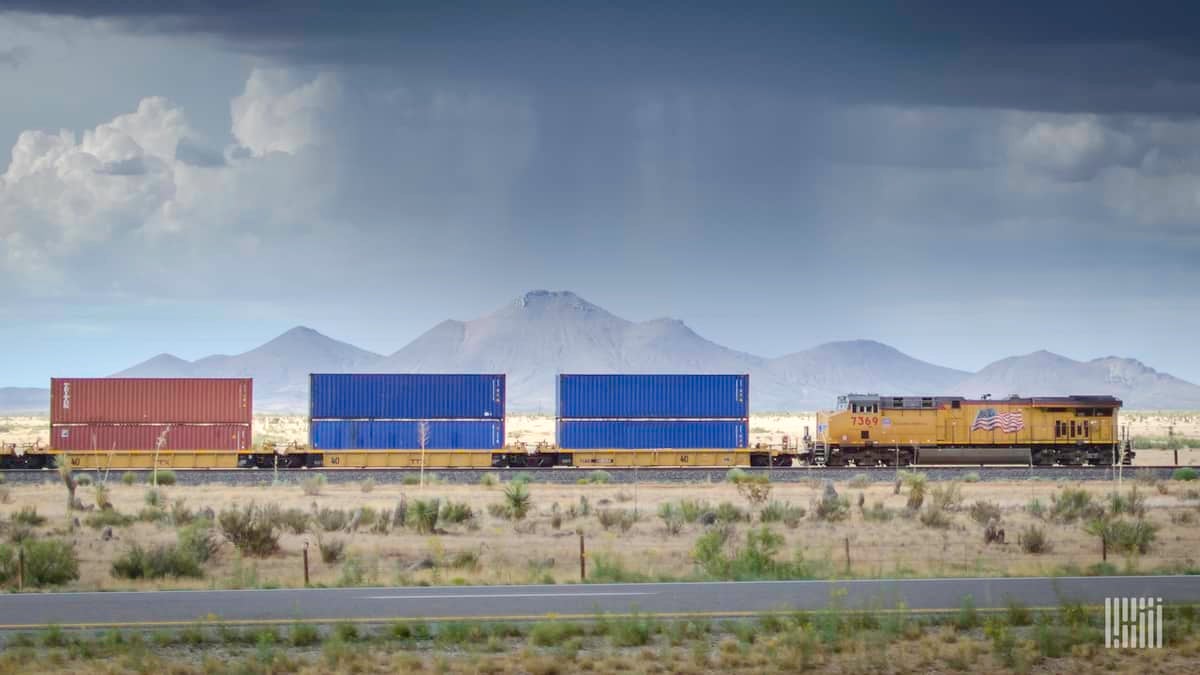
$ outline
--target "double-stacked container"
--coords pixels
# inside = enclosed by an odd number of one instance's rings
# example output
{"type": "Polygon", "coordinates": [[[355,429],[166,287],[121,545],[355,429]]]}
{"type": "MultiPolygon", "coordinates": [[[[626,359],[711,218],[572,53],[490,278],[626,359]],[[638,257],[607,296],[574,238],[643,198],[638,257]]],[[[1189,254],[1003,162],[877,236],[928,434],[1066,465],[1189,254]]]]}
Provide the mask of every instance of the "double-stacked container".
{"type": "Polygon", "coordinates": [[[253,397],[252,380],[245,378],[52,378],[51,383],[51,448],[64,451],[91,451],[212,450],[237,451],[250,449],[252,442],[253,397]]]}
{"type": "Polygon", "coordinates": [[[505,421],[505,376],[501,374],[311,374],[310,379],[310,408],[309,431],[310,447],[316,450],[403,450],[416,449],[445,450],[498,449],[504,447],[505,421]]]}
{"type": "Polygon", "coordinates": [[[749,375],[620,375],[562,374],[557,379],[557,441],[560,448],[581,450],[602,449],[729,449],[746,448],[748,443],[749,375]]]}

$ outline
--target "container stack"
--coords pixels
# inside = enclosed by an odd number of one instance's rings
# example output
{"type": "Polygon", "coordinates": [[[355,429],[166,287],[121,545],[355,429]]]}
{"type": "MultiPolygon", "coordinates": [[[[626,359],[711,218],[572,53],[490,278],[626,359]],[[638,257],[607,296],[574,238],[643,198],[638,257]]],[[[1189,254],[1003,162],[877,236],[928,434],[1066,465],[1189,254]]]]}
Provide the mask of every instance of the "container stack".
{"type": "Polygon", "coordinates": [[[748,442],[749,375],[603,375],[563,374],[558,377],[557,408],[557,438],[559,447],[565,449],[722,449],[745,448],[748,442]]]}
{"type": "Polygon", "coordinates": [[[51,448],[62,451],[215,450],[237,451],[250,449],[252,442],[253,399],[252,379],[160,378],[52,378],[51,383],[51,448]]]}
{"type": "Polygon", "coordinates": [[[310,378],[310,408],[309,431],[310,447],[316,450],[354,450],[421,449],[424,435],[424,449],[498,449],[505,446],[505,376],[501,374],[312,374],[310,378]]]}

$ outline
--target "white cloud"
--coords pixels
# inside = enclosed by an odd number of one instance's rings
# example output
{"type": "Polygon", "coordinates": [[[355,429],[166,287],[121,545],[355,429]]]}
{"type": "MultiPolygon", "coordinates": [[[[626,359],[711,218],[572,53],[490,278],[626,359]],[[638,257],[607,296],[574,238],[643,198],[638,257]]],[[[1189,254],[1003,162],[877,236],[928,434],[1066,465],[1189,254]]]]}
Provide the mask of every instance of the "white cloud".
{"type": "Polygon", "coordinates": [[[256,69],[248,79],[244,93],[233,100],[231,104],[233,134],[240,144],[259,156],[272,152],[294,153],[304,147],[318,143],[327,129],[329,115],[341,98],[341,87],[335,76],[324,72],[308,83],[297,84],[289,71],[278,69],[256,69]]]}

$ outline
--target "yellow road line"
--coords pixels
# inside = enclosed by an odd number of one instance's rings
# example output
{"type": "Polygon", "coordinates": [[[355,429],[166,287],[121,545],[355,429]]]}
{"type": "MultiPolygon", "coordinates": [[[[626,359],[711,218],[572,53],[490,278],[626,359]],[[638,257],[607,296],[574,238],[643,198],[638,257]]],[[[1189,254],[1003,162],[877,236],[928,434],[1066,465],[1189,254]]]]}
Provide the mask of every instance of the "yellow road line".
{"type": "MultiPolygon", "coordinates": [[[[189,620],[33,624],[0,624],[0,630],[38,629],[51,627],[81,629],[126,627],[131,628],[141,627],[247,625],[324,624],[349,623],[363,624],[395,622],[411,623],[420,622],[480,622],[513,621],[524,622],[552,619],[653,618],[735,618],[771,615],[790,615],[798,613],[816,613],[832,611],[842,614],[871,613],[944,614],[961,612],[962,607],[921,609],[899,608],[861,609],[832,609],[801,610],[793,609],[678,612],[572,613],[548,613],[532,615],[487,615],[404,617],[291,618],[285,619],[245,619],[223,620],[216,618],[204,618],[189,620]]],[[[1007,612],[1009,608],[976,608],[977,613],[994,613],[1007,612]]],[[[1023,608],[1029,611],[1059,611],[1059,606],[1023,608]]],[[[1102,605],[1084,605],[1084,607],[1098,609],[1102,605]]]]}

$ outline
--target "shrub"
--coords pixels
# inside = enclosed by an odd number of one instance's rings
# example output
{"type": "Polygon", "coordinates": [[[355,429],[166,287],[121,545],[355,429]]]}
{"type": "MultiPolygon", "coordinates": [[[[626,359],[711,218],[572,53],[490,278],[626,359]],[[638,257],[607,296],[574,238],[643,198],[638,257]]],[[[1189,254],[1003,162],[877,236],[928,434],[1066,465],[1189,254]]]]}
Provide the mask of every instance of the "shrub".
{"type": "Polygon", "coordinates": [[[531,497],[525,481],[518,481],[514,479],[505,489],[504,495],[505,499],[505,505],[508,517],[514,520],[523,520],[532,506],[531,497]]]}
{"type": "Polygon", "coordinates": [[[414,500],[408,511],[408,524],[420,534],[431,534],[436,528],[439,516],[440,506],[440,499],[435,498],[427,500],[414,500]]]}
{"type": "Polygon", "coordinates": [[[210,560],[216,553],[220,544],[215,540],[212,530],[212,522],[206,519],[196,519],[180,529],[177,536],[179,549],[200,563],[204,563],[210,560]]]}
{"type": "Polygon", "coordinates": [[[736,488],[740,495],[752,505],[760,505],[765,503],[769,498],[772,488],[767,475],[763,474],[747,474],[735,482],[736,488]]]}
{"type": "Polygon", "coordinates": [[[522,471],[513,475],[510,481],[511,483],[526,484],[534,482],[534,475],[528,472],[522,471]]]}
{"type": "Polygon", "coordinates": [[[906,505],[909,510],[916,511],[920,509],[924,502],[927,488],[927,478],[925,474],[903,471],[900,478],[900,484],[905,485],[909,488],[909,493],[906,505]]]}
{"type": "Polygon", "coordinates": [[[1000,520],[1002,512],[999,505],[993,502],[977,500],[970,506],[969,511],[970,517],[981,526],[986,526],[992,519],[1000,520]]]}
{"type": "Polygon", "coordinates": [[[956,510],[961,506],[962,498],[960,485],[956,482],[952,482],[935,486],[930,493],[932,502],[932,508],[941,511],[952,511],[956,510]]]}
{"type": "Polygon", "coordinates": [[[23,507],[11,517],[13,523],[33,527],[37,527],[45,524],[46,518],[38,514],[35,506],[28,505],[23,507]]]}
{"type": "Polygon", "coordinates": [[[441,506],[440,520],[452,524],[460,524],[471,520],[475,518],[475,514],[469,505],[464,502],[454,502],[449,500],[441,506]]]}
{"type": "MultiPolygon", "coordinates": [[[[25,551],[24,582],[30,586],[60,585],[79,578],[79,565],[74,548],[70,542],[54,539],[27,540],[21,544],[25,551]]],[[[15,579],[17,575],[18,555],[15,547],[0,544],[0,583],[15,579]]]]}
{"type": "Polygon", "coordinates": [[[529,633],[529,640],[532,645],[542,647],[551,647],[560,645],[573,638],[583,636],[583,627],[574,622],[558,621],[540,621],[533,625],[529,633]]]}
{"type": "Polygon", "coordinates": [[[1037,554],[1046,553],[1052,550],[1052,547],[1046,536],[1044,529],[1035,525],[1028,525],[1020,532],[1020,544],[1023,551],[1032,554],[1037,554]]]}
{"type": "Polygon", "coordinates": [[[704,575],[712,578],[729,580],[784,579],[809,578],[815,575],[810,565],[800,557],[793,561],[778,560],[777,556],[783,544],[783,537],[764,526],[747,532],[745,545],[731,555],[724,553],[732,532],[732,528],[713,528],[698,538],[693,549],[693,559],[704,575]]]}
{"type": "Polygon", "coordinates": [[[302,509],[293,507],[282,511],[276,516],[276,524],[294,534],[302,534],[307,531],[310,520],[310,515],[302,509]]]}
{"type": "Polygon", "coordinates": [[[726,474],[726,481],[732,483],[736,484],[745,478],[749,474],[743,469],[734,467],[728,470],[726,474]]]}
{"type": "Polygon", "coordinates": [[[612,476],[609,472],[602,470],[593,470],[586,476],[586,482],[592,484],[606,484],[611,482],[612,476]]]}
{"type": "Polygon", "coordinates": [[[93,480],[91,476],[92,475],[80,473],[75,476],[76,485],[85,487],[93,484],[93,480]]]}
{"type": "Polygon", "coordinates": [[[592,510],[590,502],[586,495],[580,495],[577,512],[579,516],[584,517],[591,515],[592,510]]]}
{"type": "Polygon", "coordinates": [[[1101,518],[1092,521],[1086,526],[1087,531],[1107,542],[1107,546],[1115,552],[1127,554],[1143,554],[1148,553],[1156,538],[1158,528],[1153,524],[1147,521],[1139,519],[1132,522],[1116,519],[1101,518]]]}
{"type": "Polygon", "coordinates": [[[682,529],[683,523],[683,517],[678,507],[668,502],[664,502],[659,505],[658,510],[658,516],[663,521],[666,533],[671,536],[678,535],[682,529]]]}
{"type": "Polygon", "coordinates": [[[881,502],[874,502],[870,508],[863,511],[864,520],[876,522],[889,522],[894,518],[895,514],[893,510],[886,507],[881,502]]]}
{"type": "Polygon", "coordinates": [[[1091,495],[1085,490],[1067,487],[1063,489],[1060,494],[1052,495],[1053,503],[1050,514],[1053,519],[1063,522],[1068,523],[1081,519],[1087,519],[1097,517],[1102,514],[1103,508],[1093,503],[1091,495]]]}
{"type": "Polygon", "coordinates": [[[252,504],[241,509],[233,508],[221,511],[218,517],[218,522],[224,536],[244,555],[257,556],[266,556],[274,553],[279,549],[278,538],[274,522],[252,504]]]}
{"type": "Polygon", "coordinates": [[[111,574],[116,577],[130,579],[156,579],[169,576],[177,578],[182,577],[197,578],[203,576],[198,560],[175,544],[159,546],[146,550],[135,542],[128,551],[114,560],[111,567],[111,574]]]}
{"type": "Polygon", "coordinates": [[[170,514],[170,521],[176,526],[182,526],[194,521],[197,517],[196,513],[187,507],[186,502],[182,499],[177,499],[172,502],[170,514]]]}
{"type": "Polygon", "coordinates": [[[941,529],[945,529],[950,526],[951,521],[944,510],[937,508],[932,504],[922,509],[919,515],[919,520],[924,526],[941,529]]]}
{"type": "Polygon", "coordinates": [[[148,506],[160,509],[164,502],[162,491],[152,488],[145,492],[144,497],[144,503],[148,506]]]}
{"type": "Polygon", "coordinates": [[[1127,514],[1139,517],[1145,516],[1145,497],[1139,494],[1135,485],[1127,497],[1115,492],[1109,495],[1109,510],[1113,515],[1127,514]]]}
{"type": "Polygon", "coordinates": [[[137,479],[136,474],[130,471],[127,471],[122,474],[121,481],[124,485],[130,486],[135,484],[137,479]]]}
{"type": "Polygon", "coordinates": [[[621,532],[627,532],[633,526],[637,519],[633,512],[625,509],[602,509],[596,513],[599,522],[604,529],[608,530],[614,527],[619,527],[621,532]]]}
{"type": "Polygon", "coordinates": [[[147,482],[153,485],[164,486],[171,486],[176,484],[176,475],[174,471],[167,469],[157,469],[148,473],[147,482]]]}
{"type": "Polygon", "coordinates": [[[363,562],[359,557],[352,555],[346,557],[341,570],[337,585],[345,587],[360,586],[365,583],[367,575],[367,571],[363,562]]]}
{"type": "Polygon", "coordinates": [[[324,563],[329,564],[335,563],[343,559],[345,543],[342,539],[330,539],[328,540],[318,540],[318,546],[321,558],[324,563]]]}
{"type": "Polygon", "coordinates": [[[1195,468],[1189,467],[1182,467],[1175,470],[1172,475],[1172,480],[1187,481],[1194,481],[1200,478],[1200,473],[1195,468]]]}
{"type": "Polygon", "coordinates": [[[328,532],[341,530],[347,527],[350,521],[350,514],[345,510],[326,507],[321,507],[315,515],[315,520],[322,530],[328,532]]]}
{"type": "Polygon", "coordinates": [[[680,514],[684,521],[689,524],[697,522],[703,514],[712,510],[710,506],[705,502],[699,500],[689,499],[683,499],[678,503],[680,514]]]}
{"type": "Polygon", "coordinates": [[[292,628],[289,634],[289,641],[295,647],[306,647],[316,645],[320,640],[320,635],[318,629],[310,624],[303,624],[297,623],[292,628]]]}
{"type": "Polygon", "coordinates": [[[773,501],[762,508],[760,512],[760,523],[782,522],[790,528],[797,527],[806,514],[805,508],[798,506],[794,506],[787,502],[773,501]]]}
{"type": "Polygon", "coordinates": [[[85,517],[84,524],[91,528],[98,529],[106,527],[124,527],[128,526],[134,522],[134,518],[120,513],[113,508],[94,512],[85,517]]]}
{"type": "Polygon", "coordinates": [[[1039,499],[1035,497],[1029,501],[1025,507],[1025,510],[1031,515],[1038,518],[1043,518],[1045,514],[1045,508],[1039,499]]]}
{"type": "Polygon", "coordinates": [[[348,526],[351,530],[356,530],[360,528],[367,529],[371,528],[379,519],[379,514],[374,508],[367,506],[362,506],[354,513],[348,526]]]}
{"type": "Polygon", "coordinates": [[[813,510],[813,517],[818,520],[829,521],[838,521],[846,518],[850,512],[849,500],[842,496],[827,498],[823,497],[815,502],[813,510]]]}
{"type": "Polygon", "coordinates": [[[94,490],[94,495],[95,507],[100,510],[112,509],[112,504],[110,498],[110,492],[108,487],[104,484],[100,483],[95,485],[94,490]]]}
{"type": "Polygon", "coordinates": [[[327,477],[323,474],[316,474],[307,477],[302,481],[301,485],[303,493],[307,496],[319,496],[327,483],[327,477]]]}
{"type": "Polygon", "coordinates": [[[861,473],[857,473],[849,480],[849,486],[853,488],[860,489],[866,488],[871,483],[870,478],[867,474],[861,473]]]}
{"type": "Polygon", "coordinates": [[[480,485],[487,487],[493,487],[497,485],[499,481],[495,474],[489,472],[481,475],[480,480],[480,485]]]}
{"type": "Polygon", "coordinates": [[[976,471],[972,471],[967,473],[963,476],[962,480],[967,483],[978,483],[981,479],[980,473],[976,471]]]}
{"type": "Polygon", "coordinates": [[[369,477],[361,483],[361,492],[366,493],[371,493],[374,489],[376,487],[376,483],[373,477],[369,477]]]}
{"type": "Polygon", "coordinates": [[[392,518],[392,523],[393,527],[398,528],[404,527],[407,521],[408,504],[406,498],[402,495],[393,511],[392,518]]]}
{"type": "Polygon", "coordinates": [[[750,516],[746,512],[729,502],[721,502],[713,512],[716,521],[722,523],[732,523],[745,520],[749,520],[750,516]]]}

